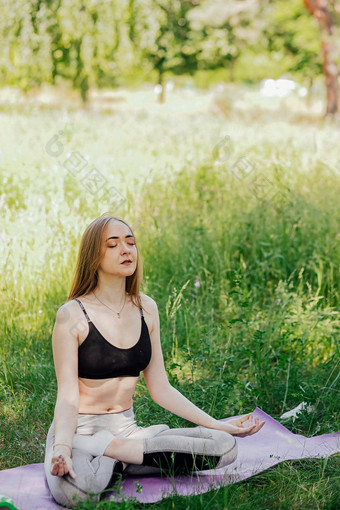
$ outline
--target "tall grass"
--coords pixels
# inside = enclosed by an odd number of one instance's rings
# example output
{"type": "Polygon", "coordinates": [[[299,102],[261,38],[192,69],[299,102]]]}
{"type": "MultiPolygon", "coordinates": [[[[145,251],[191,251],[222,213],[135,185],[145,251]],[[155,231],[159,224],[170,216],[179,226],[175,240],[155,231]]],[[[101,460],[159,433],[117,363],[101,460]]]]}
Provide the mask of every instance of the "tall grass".
{"type": "MultiPolygon", "coordinates": [[[[46,433],[53,416],[56,388],[51,346],[51,336],[57,308],[66,300],[81,234],[90,221],[107,210],[131,221],[142,249],[145,272],[142,291],[156,299],[160,313],[162,346],[170,382],[200,407],[217,418],[248,412],[258,406],[276,418],[304,400],[314,408],[287,425],[292,431],[310,436],[339,430],[339,266],[339,174],[336,145],[337,131],[330,125],[313,124],[295,125],[281,118],[249,120],[232,112],[227,119],[209,113],[176,115],[141,111],[106,115],[62,111],[1,114],[7,129],[1,133],[2,155],[0,166],[2,212],[1,218],[0,385],[1,417],[0,468],[4,469],[35,462],[43,462],[46,433]],[[75,176],[62,164],[73,150],[89,161],[88,169],[96,167],[106,179],[104,190],[114,185],[125,200],[118,208],[113,190],[105,199],[86,190],[81,172],[75,176]],[[59,131],[63,130],[63,154],[59,157],[49,155],[45,145],[59,131]]],[[[161,508],[263,508],[263,503],[270,508],[336,508],[336,469],[339,465],[339,456],[323,460],[286,462],[250,480],[193,498],[170,498],[157,505],[161,508]]],[[[166,421],[171,426],[191,425],[152,403],[142,378],[136,393],[135,408],[140,425],[166,421]]],[[[119,507],[138,508],[138,503],[126,502],[119,507]]]]}

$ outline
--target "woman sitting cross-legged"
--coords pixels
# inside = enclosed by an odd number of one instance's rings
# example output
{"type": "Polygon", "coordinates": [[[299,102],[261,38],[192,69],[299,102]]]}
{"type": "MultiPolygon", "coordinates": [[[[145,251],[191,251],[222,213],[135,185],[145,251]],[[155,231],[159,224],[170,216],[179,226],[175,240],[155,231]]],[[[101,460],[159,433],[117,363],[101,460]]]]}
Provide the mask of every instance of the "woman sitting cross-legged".
{"type": "Polygon", "coordinates": [[[47,482],[53,497],[58,503],[71,508],[76,505],[74,497],[84,500],[91,494],[93,501],[99,501],[101,492],[109,486],[117,473],[136,474],[159,473],[182,474],[194,471],[221,467],[233,462],[237,456],[237,444],[234,436],[244,437],[260,430],[265,423],[253,418],[251,413],[237,419],[222,422],[215,419],[193,404],[170,384],[165,371],[161,345],[158,309],[155,300],[139,291],[142,278],[141,259],[134,234],[128,224],[120,218],[104,215],[93,221],[86,229],[82,236],[74,278],[67,302],[58,309],[52,337],[53,354],[58,388],[53,420],[48,430],[44,463],[47,482]],[[152,399],[164,408],[198,426],[189,428],[170,428],[165,423],[142,427],[136,423],[132,400],[141,370],[152,399]],[[242,426],[246,420],[249,426],[242,426]]]}

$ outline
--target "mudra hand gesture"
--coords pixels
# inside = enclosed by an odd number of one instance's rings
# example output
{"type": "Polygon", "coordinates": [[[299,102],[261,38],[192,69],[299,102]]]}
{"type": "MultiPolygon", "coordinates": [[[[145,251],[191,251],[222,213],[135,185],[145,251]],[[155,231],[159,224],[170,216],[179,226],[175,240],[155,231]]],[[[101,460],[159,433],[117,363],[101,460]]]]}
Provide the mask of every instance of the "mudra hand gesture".
{"type": "Polygon", "coordinates": [[[51,474],[57,476],[63,476],[69,473],[70,476],[75,479],[76,477],[73,467],[72,459],[69,455],[69,448],[62,446],[56,446],[53,451],[53,455],[51,463],[51,474]]]}
{"type": "Polygon", "coordinates": [[[249,414],[242,416],[238,418],[225,421],[220,424],[224,427],[221,429],[232,435],[240,437],[245,437],[254,434],[260,430],[264,425],[265,421],[260,422],[258,417],[255,418],[255,423],[253,423],[253,414],[249,412],[249,414]],[[249,425],[246,427],[242,426],[245,421],[249,421],[249,425]]]}

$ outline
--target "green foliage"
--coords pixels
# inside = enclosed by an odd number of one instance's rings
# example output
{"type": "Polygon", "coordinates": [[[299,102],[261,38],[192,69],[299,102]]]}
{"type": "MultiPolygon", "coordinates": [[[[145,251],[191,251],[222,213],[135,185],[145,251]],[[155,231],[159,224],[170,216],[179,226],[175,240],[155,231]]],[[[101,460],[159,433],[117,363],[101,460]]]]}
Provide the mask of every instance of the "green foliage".
{"type": "Polygon", "coordinates": [[[71,0],[43,2],[39,1],[22,2],[18,1],[5,4],[0,29],[0,34],[3,50],[0,68],[4,83],[20,86],[25,90],[46,81],[55,84],[61,79],[69,80],[73,87],[80,90],[83,100],[87,99],[89,86],[117,85],[121,67],[126,65],[123,61],[129,56],[128,38],[124,36],[124,18],[126,7],[125,3],[112,1],[95,3],[90,0],[86,0],[80,3],[71,0]]]}
{"type": "Polygon", "coordinates": [[[311,79],[322,72],[320,30],[317,23],[305,8],[303,1],[299,0],[291,0],[288,5],[285,0],[277,0],[268,8],[267,17],[267,23],[264,32],[267,42],[268,51],[276,55],[278,60],[288,56],[289,60],[286,66],[286,72],[299,73],[311,79]]]}
{"type": "Polygon", "coordinates": [[[198,50],[195,43],[195,33],[190,28],[186,15],[193,10],[196,4],[195,0],[180,1],[166,0],[130,0],[129,13],[130,17],[128,21],[130,38],[134,45],[138,57],[150,70],[154,69],[157,74],[157,81],[162,87],[162,100],[164,100],[164,74],[169,71],[175,74],[194,71],[196,67],[196,61],[198,50]]]}
{"type": "Polygon", "coordinates": [[[268,77],[277,77],[288,72],[299,78],[307,78],[311,82],[321,73],[320,38],[318,24],[310,15],[301,0],[264,2],[260,0],[251,1],[195,0],[134,0],[95,2],[91,0],[84,0],[80,3],[73,0],[28,1],[18,0],[11,2],[3,0],[0,24],[0,40],[2,51],[0,57],[0,84],[18,87],[26,92],[45,83],[57,84],[68,83],[80,92],[82,99],[86,102],[90,88],[114,87],[125,85],[137,86],[146,81],[156,81],[163,85],[165,73],[192,75],[201,71],[220,71],[224,81],[242,80],[254,81],[268,77]]]}
{"type": "Polygon", "coordinates": [[[262,4],[259,2],[241,2],[237,1],[225,2],[222,0],[206,0],[201,2],[200,7],[196,9],[188,14],[192,27],[196,30],[200,31],[201,35],[199,41],[200,52],[198,56],[198,69],[216,69],[225,67],[229,69],[230,80],[233,81],[233,71],[235,63],[243,52],[248,50],[253,46],[258,47],[262,32],[265,26],[262,10],[262,4]]]}
{"type": "MultiPolygon", "coordinates": [[[[0,248],[1,279],[0,322],[0,395],[1,417],[0,467],[4,469],[35,462],[43,462],[45,441],[57,396],[50,337],[58,308],[66,299],[81,235],[89,221],[108,210],[129,221],[142,248],[145,272],[142,290],[158,303],[165,363],[170,382],[194,403],[217,418],[248,412],[258,406],[279,420],[280,414],[304,401],[314,406],[312,413],[304,412],[287,425],[293,432],[310,436],[339,430],[339,270],[339,192],[337,130],[333,125],[293,124],[276,114],[265,123],[260,115],[242,120],[232,108],[227,121],[208,113],[176,116],[156,115],[146,110],[112,115],[92,115],[63,112],[36,112],[30,116],[18,113],[2,114],[7,129],[0,133],[3,150],[0,177],[3,191],[0,248]],[[73,176],[62,163],[73,150],[87,158],[90,167],[100,168],[110,191],[113,184],[127,199],[121,207],[84,188],[83,172],[73,176]],[[58,157],[46,151],[47,142],[61,130],[63,151],[58,157]],[[260,176],[270,179],[270,187],[262,196],[255,193],[254,182],[260,176]],[[18,130],[31,133],[30,139],[18,147],[18,130]],[[249,164],[239,167],[240,158],[246,158],[249,164]]],[[[339,456],[326,459],[286,462],[247,481],[192,498],[170,498],[157,505],[161,508],[231,508],[308,508],[310,502],[322,508],[335,508],[339,456]]],[[[141,426],[159,422],[175,426],[191,425],[152,402],[142,378],[135,396],[136,415],[141,426]]],[[[138,508],[138,503],[124,502],[120,508],[138,508]]],[[[96,506],[106,508],[110,503],[102,501],[96,506]]]]}

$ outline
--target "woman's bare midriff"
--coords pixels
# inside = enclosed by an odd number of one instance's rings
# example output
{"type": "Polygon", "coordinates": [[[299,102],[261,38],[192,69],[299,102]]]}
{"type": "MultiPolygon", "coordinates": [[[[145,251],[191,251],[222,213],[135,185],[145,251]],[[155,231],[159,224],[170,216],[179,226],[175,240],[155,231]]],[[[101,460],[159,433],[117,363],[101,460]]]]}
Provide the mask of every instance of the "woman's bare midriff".
{"type": "Polygon", "coordinates": [[[138,377],[129,377],[131,376],[97,380],[88,379],[82,378],[78,378],[79,388],[79,414],[96,414],[117,413],[129,409],[133,404],[132,398],[138,381],[138,377]]]}

